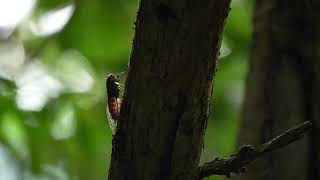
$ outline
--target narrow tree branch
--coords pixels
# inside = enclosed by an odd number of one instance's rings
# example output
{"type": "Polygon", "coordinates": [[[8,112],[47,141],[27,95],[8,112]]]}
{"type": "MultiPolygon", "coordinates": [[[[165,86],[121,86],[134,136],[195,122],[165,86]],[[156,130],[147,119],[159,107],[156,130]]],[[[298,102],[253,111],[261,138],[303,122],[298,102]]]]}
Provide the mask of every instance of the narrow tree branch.
{"type": "Polygon", "coordinates": [[[229,178],[231,173],[240,173],[245,172],[244,166],[247,165],[259,157],[267,153],[281,148],[289,144],[302,138],[305,133],[310,130],[312,126],[311,122],[307,121],[295,127],[290,129],[271,140],[261,145],[256,148],[250,145],[242,146],[236,153],[225,159],[221,159],[217,158],[212,161],[208,162],[203,165],[199,167],[199,175],[200,179],[212,175],[225,175],[229,178]]]}

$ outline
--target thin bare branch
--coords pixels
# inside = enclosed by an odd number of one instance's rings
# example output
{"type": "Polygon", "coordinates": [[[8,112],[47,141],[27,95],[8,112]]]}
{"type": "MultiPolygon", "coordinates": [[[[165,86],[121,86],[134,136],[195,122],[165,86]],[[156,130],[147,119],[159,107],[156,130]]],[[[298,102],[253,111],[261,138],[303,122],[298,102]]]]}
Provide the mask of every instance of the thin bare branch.
{"type": "Polygon", "coordinates": [[[248,145],[241,147],[236,153],[232,155],[228,158],[222,159],[217,158],[212,161],[206,163],[199,167],[199,175],[200,179],[212,175],[225,175],[230,178],[231,173],[241,173],[246,171],[244,167],[259,157],[267,153],[281,148],[290,144],[291,143],[296,141],[302,138],[305,133],[310,130],[312,126],[311,122],[307,121],[295,127],[290,129],[269,141],[257,147],[255,147],[248,145]]]}

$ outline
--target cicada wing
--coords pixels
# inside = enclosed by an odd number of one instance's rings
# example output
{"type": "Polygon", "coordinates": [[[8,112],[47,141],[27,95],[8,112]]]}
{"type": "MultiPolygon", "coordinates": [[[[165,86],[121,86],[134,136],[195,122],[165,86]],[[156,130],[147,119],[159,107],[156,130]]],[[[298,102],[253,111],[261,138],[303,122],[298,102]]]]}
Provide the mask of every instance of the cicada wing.
{"type": "Polygon", "coordinates": [[[109,125],[113,135],[115,135],[117,125],[117,121],[114,119],[113,119],[111,114],[107,106],[107,111],[106,109],[109,125]]]}

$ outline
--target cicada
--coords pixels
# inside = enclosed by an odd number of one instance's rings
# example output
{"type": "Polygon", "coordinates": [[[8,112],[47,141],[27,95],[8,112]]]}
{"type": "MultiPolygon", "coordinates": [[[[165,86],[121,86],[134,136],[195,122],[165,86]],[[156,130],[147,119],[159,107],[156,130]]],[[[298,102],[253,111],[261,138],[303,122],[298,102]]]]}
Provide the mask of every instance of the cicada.
{"type": "Polygon", "coordinates": [[[122,96],[123,89],[123,85],[124,84],[120,83],[121,75],[125,74],[124,73],[120,73],[117,75],[113,74],[109,74],[106,79],[107,99],[107,107],[106,109],[108,117],[109,124],[112,131],[112,134],[115,135],[117,126],[117,124],[119,117],[121,108],[122,96]]]}

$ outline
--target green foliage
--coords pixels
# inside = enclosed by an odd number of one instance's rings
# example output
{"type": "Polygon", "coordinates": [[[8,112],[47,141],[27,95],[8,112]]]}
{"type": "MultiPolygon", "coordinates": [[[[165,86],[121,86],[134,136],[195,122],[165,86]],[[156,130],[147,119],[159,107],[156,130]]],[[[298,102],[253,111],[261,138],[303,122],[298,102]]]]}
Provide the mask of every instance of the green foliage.
{"type": "MultiPolygon", "coordinates": [[[[64,28],[48,35],[40,35],[29,24],[36,24],[47,13],[69,5],[69,1],[60,0],[50,1],[43,0],[37,2],[31,14],[18,24],[14,32],[0,43],[0,160],[0,173],[7,168],[7,180],[24,179],[57,179],[61,180],[78,179],[106,179],[111,152],[111,131],[108,126],[105,111],[106,103],[104,78],[107,74],[120,72],[125,70],[129,55],[133,36],[133,24],[138,6],[138,2],[134,0],[113,0],[109,1],[101,0],[78,0],[73,2],[75,8],[70,20],[64,28]],[[2,48],[11,42],[15,47],[21,45],[25,51],[25,56],[17,71],[4,75],[1,71],[5,68],[2,48]],[[43,102],[37,102],[42,98],[43,102]]],[[[210,117],[207,129],[205,147],[201,162],[230,154],[235,146],[236,136],[239,124],[239,113],[244,91],[244,82],[248,56],[248,48],[250,33],[250,18],[251,4],[246,1],[234,0],[227,24],[224,36],[218,70],[215,81],[210,117]]],[[[19,48],[11,53],[19,53],[19,48]]]]}

